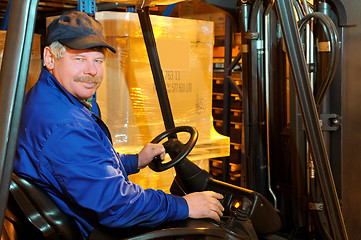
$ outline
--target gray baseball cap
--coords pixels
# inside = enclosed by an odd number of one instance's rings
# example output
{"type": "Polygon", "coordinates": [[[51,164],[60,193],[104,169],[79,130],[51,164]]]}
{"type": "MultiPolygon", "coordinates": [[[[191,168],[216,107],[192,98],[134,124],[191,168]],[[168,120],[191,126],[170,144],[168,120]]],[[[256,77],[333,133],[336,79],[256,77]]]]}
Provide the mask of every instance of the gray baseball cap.
{"type": "Polygon", "coordinates": [[[47,44],[50,44],[55,41],[58,41],[64,45],[72,49],[86,49],[94,47],[100,47],[102,46],[107,48],[116,54],[116,49],[107,43],[103,35],[103,29],[101,24],[96,20],[83,12],[76,11],[64,12],[60,17],[55,18],[48,26],[47,40],[47,44]]]}

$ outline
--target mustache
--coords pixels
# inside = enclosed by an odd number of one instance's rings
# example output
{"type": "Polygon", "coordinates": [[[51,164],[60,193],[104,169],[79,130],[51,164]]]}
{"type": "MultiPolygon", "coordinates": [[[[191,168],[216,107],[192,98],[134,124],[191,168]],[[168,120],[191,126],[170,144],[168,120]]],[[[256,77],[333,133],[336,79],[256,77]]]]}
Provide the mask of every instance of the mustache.
{"type": "Polygon", "coordinates": [[[75,82],[86,82],[95,83],[99,83],[101,82],[101,78],[94,76],[95,77],[89,76],[75,76],[74,79],[75,82]]]}

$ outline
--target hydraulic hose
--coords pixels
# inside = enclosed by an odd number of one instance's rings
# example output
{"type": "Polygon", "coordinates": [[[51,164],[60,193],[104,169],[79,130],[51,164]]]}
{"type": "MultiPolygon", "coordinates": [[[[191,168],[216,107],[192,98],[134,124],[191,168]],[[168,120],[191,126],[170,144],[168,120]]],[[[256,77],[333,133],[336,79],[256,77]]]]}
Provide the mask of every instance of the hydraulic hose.
{"type": "Polygon", "coordinates": [[[320,108],[325,95],[331,83],[337,68],[338,61],[340,53],[340,49],[339,38],[336,26],[330,17],[322,13],[318,12],[315,12],[308,14],[302,18],[299,22],[299,29],[300,33],[303,31],[306,24],[311,18],[315,18],[321,21],[325,28],[325,33],[327,37],[330,41],[331,51],[331,58],[330,56],[327,72],[322,81],[319,89],[317,92],[315,99],[317,109],[320,108]]]}
{"type": "MultiPolygon", "coordinates": [[[[329,39],[331,48],[331,54],[326,74],[315,97],[315,100],[317,109],[320,109],[322,102],[327,91],[333,79],[337,66],[340,53],[340,48],[338,32],[334,23],[330,17],[322,13],[318,12],[314,12],[306,15],[299,21],[299,25],[300,33],[303,31],[306,24],[310,19],[315,18],[319,20],[324,26],[325,32],[326,37],[329,39]]],[[[321,222],[321,219],[325,220],[326,216],[322,216],[317,211],[312,214],[316,220],[315,223],[318,229],[319,228],[323,230],[319,232],[323,239],[331,240],[332,238],[329,231],[325,228],[321,222]]],[[[316,189],[317,182],[314,177],[311,177],[310,188],[310,195],[316,199],[316,189]]],[[[308,158],[311,159],[311,155],[308,151],[308,158]]],[[[314,202],[318,200],[314,199],[314,202]]]]}

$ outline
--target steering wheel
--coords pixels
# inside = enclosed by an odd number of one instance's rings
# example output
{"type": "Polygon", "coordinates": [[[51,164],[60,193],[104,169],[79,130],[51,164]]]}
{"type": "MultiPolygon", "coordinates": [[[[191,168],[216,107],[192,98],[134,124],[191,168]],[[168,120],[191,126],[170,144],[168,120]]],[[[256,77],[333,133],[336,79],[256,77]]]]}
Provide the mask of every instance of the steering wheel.
{"type": "Polygon", "coordinates": [[[170,161],[166,163],[162,163],[159,157],[155,157],[152,162],[150,162],[148,166],[154,171],[159,172],[164,171],[174,166],[188,155],[195,145],[198,138],[198,133],[196,129],[192,127],[188,126],[179,126],[181,127],[176,127],[168,130],[160,134],[151,141],[151,143],[158,143],[165,138],[180,132],[187,132],[190,134],[190,138],[186,144],[182,144],[177,138],[170,138],[167,142],[163,143],[163,144],[166,149],[168,153],[169,151],[168,147],[166,143],[170,141],[170,140],[175,141],[176,141],[182,145],[182,148],[176,156],[170,161]]]}

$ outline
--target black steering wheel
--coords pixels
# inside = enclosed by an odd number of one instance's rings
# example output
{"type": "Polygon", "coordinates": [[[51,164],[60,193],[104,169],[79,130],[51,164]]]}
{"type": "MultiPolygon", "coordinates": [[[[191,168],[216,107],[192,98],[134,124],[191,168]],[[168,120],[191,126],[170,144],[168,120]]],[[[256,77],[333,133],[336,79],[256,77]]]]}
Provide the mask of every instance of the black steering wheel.
{"type": "Polygon", "coordinates": [[[163,143],[164,146],[167,152],[170,150],[168,146],[170,146],[173,144],[168,144],[166,143],[172,140],[172,141],[176,141],[179,147],[179,142],[182,146],[182,150],[181,148],[175,157],[171,156],[172,160],[166,163],[162,163],[159,157],[154,158],[152,162],[150,162],[148,166],[154,171],[159,172],[164,171],[174,166],[188,155],[195,145],[198,138],[198,133],[196,129],[192,127],[188,126],[179,126],[181,127],[176,127],[168,130],[160,134],[151,141],[151,143],[158,143],[165,138],[175,134],[181,132],[187,132],[190,134],[190,138],[186,144],[182,144],[177,138],[170,138],[167,142],[163,143]]]}

